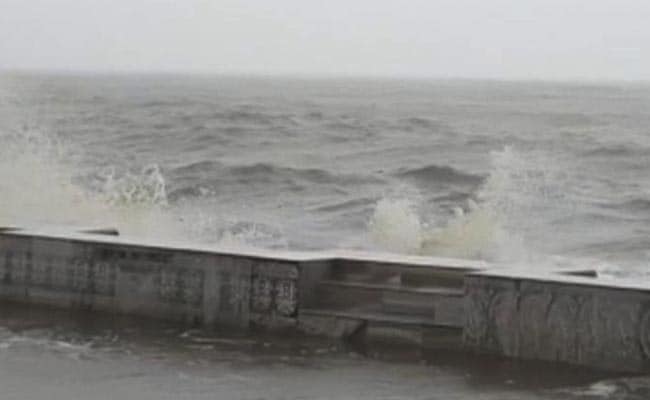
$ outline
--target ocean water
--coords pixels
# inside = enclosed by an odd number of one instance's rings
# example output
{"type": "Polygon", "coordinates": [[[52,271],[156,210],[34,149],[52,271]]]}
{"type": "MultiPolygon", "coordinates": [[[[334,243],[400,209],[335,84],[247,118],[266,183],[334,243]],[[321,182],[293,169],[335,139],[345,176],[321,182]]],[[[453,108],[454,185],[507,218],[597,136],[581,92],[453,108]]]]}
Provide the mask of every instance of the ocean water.
{"type": "Polygon", "coordinates": [[[556,262],[587,264],[615,274],[647,276],[650,206],[650,86],[627,84],[604,85],[467,81],[323,80],[135,75],[110,76],[6,73],[0,76],[0,195],[3,200],[0,223],[16,225],[60,224],[113,225],[126,235],[173,238],[192,242],[295,249],[358,248],[487,259],[513,263],[528,268],[543,268],[556,262]]]}
{"type": "MultiPolygon", "coordinates": [[[[0,225],[36,226],[44,224],[117,227],[126,236],[169,239],[220,246],[257,247],[308,250],[346,248],[484,259],[536,270],[563,265],[595,268],[607,275],[650,279],[650,86],[641,84],[600,84],[527,82],[310,79],[160,75],[99,75],[0,73],[0,225]]],[[[159,357],[174,359],[171,365],[147,358],[128,358],[148,351],[139,340],[120,342],[116,359],[92,346],[71,356],[51,338],[58,324],[74,325],[63,332],[79,332],[70,315],[39,330],[12,328],[12,320],[3,320],[6,338],[0,344],[0,381],[15,388],[15,398],[35,397],[19,388],[33,370],[43,394],[52,380],[63,379],[62,397],[110,398],[111,382],[124,382],[125,395],[158,398],[179,388],[196,387],[189,398],[212,398],[215,390],[225,398],[385,398],[504,399],[509,398],[632,399],[645,389],[634,381],[538,390],[509,387],[510,378],[496,378],[496,390],[482,395],[483,386],[467,378],[466,373],[366,359],[349,358],[346,351],[308,358],[311,367],[305,368],[271,357],[283,373],[265,367],[264,355],[238,355],[252,362],[242,369],[220,359],[186,367],[182,343],[163,346],[159,357]],[[267,393],[266,388],[296,383],[290,376],[300,376],[300,389],[267,393]],[[49,371],[61,363],[61,371],[87,378],[63,378],[49,371]],[[125,375],[106,371],[127,366],[125,375]],[[311,393],[310,384],[323,389],[311,393]]],[[[165,334],[146,336],[148,341],[165,341],[165,334]]],[[[94,333],[82,337],[82,346],[93,341],[94,333]]],[[[216,358],[229,352],[217,347],[216,358]]],[[[132,328],[115,328],[118,336],[132,328]]]]}

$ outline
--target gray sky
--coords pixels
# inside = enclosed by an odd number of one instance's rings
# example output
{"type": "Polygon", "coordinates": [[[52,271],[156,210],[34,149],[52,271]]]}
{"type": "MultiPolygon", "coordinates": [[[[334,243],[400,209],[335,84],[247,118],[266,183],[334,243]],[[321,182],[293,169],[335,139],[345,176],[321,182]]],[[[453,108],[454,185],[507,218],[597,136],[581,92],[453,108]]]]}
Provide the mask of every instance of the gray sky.
{"type": "Polygon", "coordinates": [[[603,79],[650,80],[650,0],[321,0],[0,0],[0,68],[119,71],[228,72],[234,73],[451,77],[533,79],[603,79]]]}

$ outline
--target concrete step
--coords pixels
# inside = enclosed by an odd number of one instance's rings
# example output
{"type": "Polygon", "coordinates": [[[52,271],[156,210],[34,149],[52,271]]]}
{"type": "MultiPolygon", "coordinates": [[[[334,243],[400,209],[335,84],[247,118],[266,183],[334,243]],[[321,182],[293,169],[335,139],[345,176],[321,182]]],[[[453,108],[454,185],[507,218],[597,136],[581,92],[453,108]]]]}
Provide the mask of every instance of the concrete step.
{"type": "Polygon", "coordinates": [[[401,283],[401,277],[399,272],[390,271],[352,270],[348,271],[340,268],[333,268],[331,274],[331,280],[372,283],[390,282],[401,283]]]}
{"type": "Polygon", "coordinates": [[[342,288],[352,288],[362,290],[386,292],[407,293],[415,293],[425,295],[437,295],[455,297],[462,297],[464,294],[463,290],[445,287],[410,287],[397,284],[385,283],[376,283],[354,282],[335,280],[324,280],[318,283],[324,286],[330,286],[342,288]]]}
{"type": "Polygon", "coordinates": [[[452,271],[420,270],[405,270],[400,275],[400,283],[403,285],[416,287],[425,286],[434,286],[456,288],[462,288],[464,284],[464,278],[465,272],[452,271]]]}
{"type": "Polygon", "coordinates": [[[323,307],[337,309],[344,309],[352,307],[356,307],[381,304],[382,299],[382,295],[381,291],[363,289],[368,285],[374,286],[375,285],[362,282],[351,282],[331,280],[325,280],[318,283],[315,289],[315,295],[312,297],[313,301],[307,304],[308,307],[323,307]]]}
{"type": "Polygon", "coordinates": [[[402,285],[411,286],[428,286],[451,287],[459,288],[463,286],[464,275],[468,272],[474,271],[474,268],[452,267],[412,264],[384,263],[373,261],[372,262],[359,260],[337,260],[332,264],[331,275],[333,280],[366,282],[399,281],[402,285]]]}
{"type": "Polygon", "coordinates": [[[375,341],[397,344],[411,344],[427,348],[436,348],[448,350],[460,348],[462,341],[462,328],[443,326],[438,325],[434,319],[423,316],[410,316],[384,312],[371,308],[356,308],[345,310],[319,309],[301,309],[299,315],[300,324],[316,334],[322,328],[322,334],[328,335],[333,331],[339,332],[342,336],[352,340],[359,340],[364,343],[375,341]],[[336,326],[354,327],[354,329],[344,330],[336,326]]]}
{"type": "Polygon", "coordinates": [[[427,295],[416,292],[385,292],[382,298],[382,309],[387,312],[394,313],[412,315],[425,315],[434,319],[437,325],[455,327],[462,327],[464,322],[464,299],[462,295],[427,295]]]}
{"type": "Polygon", "coordinates": [[[385,313],[370,307],[366,308],[361,307],[342,310],[322,308],[306,308],[300,310],[300,315],[309,315],[334,317],[346,319],[356,319],[368,322],[378,322],[393,323],[403,325],[430,326],[433,327],[437,326],[435,322],[432,318],[421,316],[413,316],[385,313]]]}
{"type": "Polygon", "coordinates": [[[317,301],[309,306],[321,307],[337,310],[372,306],[376,307],[381,311],[403,316],[418,316],[431,319],[438,325],[445,326],[462,326],[463,310],[463,290],[451,288],[421,287],[416,288],[390,284],[376,284],[372,283],[326,280],[320,282],[317,288],[317,301]]]}

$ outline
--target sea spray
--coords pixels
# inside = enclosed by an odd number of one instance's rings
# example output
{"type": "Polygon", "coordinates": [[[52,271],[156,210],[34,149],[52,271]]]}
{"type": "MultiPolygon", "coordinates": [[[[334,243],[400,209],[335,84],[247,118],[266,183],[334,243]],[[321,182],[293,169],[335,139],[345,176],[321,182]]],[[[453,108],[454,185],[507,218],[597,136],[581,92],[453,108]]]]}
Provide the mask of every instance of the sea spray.
{"type": "Polygon", "coordinates": [[[2,206],[0,210],[0,223],[13,225],[72,224],[85,221],[84,225],[99,223],[98,217],[103,214],[104,207],[99,204],[88,201],[87,193],[74,183],[75,169],[73,158],[60,140],[53,136],[49,136],[37,131],[22,131],[0,135],[0,199],[2,206]]]}
{"type": "Polygon", "coordinates": [[[489,176],[476,194],[481,209],[490,214],[495,222],[495,234],[491,243],[496,247],[495,258],[504,262],[537,264],[547,256],[562,250],[563,244],[556,225],[574,214],[577,207],[576,187],[575,178],[570,173],[574,168],[573,162],[562,158],[556,153],[538,149],[519,149],[512,146],[505,146],[503,150],[491,152],[491,168],[489,176]]]}
{"type": "Polygon", "coordinates": [[[167,206],[169,203],[167,198],[166,181],[158,165],[153,164],[144,167],[138,172],[127,171],[119,175],[114,166],[109,167],[101,174],[103,181],[100,191],[106,202],[114,206],[121,206],[139,204],[147,206],[167,206]]]}
{"type": "Polygon", "coordinates": [[[413,201],[406,198],[384,198],[379,201],[376,206],[370,224],[370,235],[373,241],[389,251],[401,253],[412,253],[420,251],[422,244],[423,227],[413,201]]]}
{"type": "Polygon", "coordinates": [[[256,211],[245,207],[238,211],[222,209],[216,200],[202,197],[197,204],[190,200],[174,206],[175,212],[183,222],[183,232],[190,241],[236,250],[245,250],[251,248],[265,248],[288,249],[289,243],[281,225],[273,216],[257,216],[256,211]]]}
{"type": "Polygon", "coordinates": [[[387,250],[396,252],[494,260],[512,264],[525,264],[540,257],[545,251],[554,250],[553,245],[558,243],[553,237],[552,222],[571,213],[575,206],[571,199],[572,186],[568,179],[566,163],[549,153],[535,150],[519,150],[507,145],[501,150],[490,153],[491,166],[489,175],[466,202],[456,206],[447,218],[422,214],[423,207],[411,197],[384,198],[378,201],[369,225],[370,235],[374,243],[387,250]]]}
{"type": "Polygon", "coordinates": [[[0,193],[2,205],[0,209],[0,224],[37,227],[45,225],[96,226],[113,226],[126,235],[171,238],[180,237],[176,219],[164,208],[167,206],[164,179],[157,167],[147,167],[138,172],[129,171],[119,174],[114,167],[104,174],[84,170],[79,161],[79,151],[56,136],[31,130],[0,136],[0,193]]]}
{"type": "Polygon", "coordinates": [[[120,235],[216,245],[242,249],[253,247],[287,248],[288,244],[283,232],[275,226],[251,219],[252,210],[246,210],[236,217],[231,210],[221,210],[209,192],[196,199],[173,203],[168,199],[166,178],[158,164],[139,166],[112,165],[100,169],[84,168],[80,156],[83,152],[55,135],[49,135],[32,129],[0,136],[0,225],[30,227],[53,226],[113,227],[119,229],[120,235]]]}
{"type": "Polygon", "coordinates": [[[454,215],[448,220],[444,226],[438,228],[434,227],[423,233],[422,244],[419,253],[454,257],[488,259],[493,259],[498,256],[495,246],[502,234],[495,215],[490,210],[480,206],[470,199],[464,208],[458,207],[454,208],[454,215]]]}

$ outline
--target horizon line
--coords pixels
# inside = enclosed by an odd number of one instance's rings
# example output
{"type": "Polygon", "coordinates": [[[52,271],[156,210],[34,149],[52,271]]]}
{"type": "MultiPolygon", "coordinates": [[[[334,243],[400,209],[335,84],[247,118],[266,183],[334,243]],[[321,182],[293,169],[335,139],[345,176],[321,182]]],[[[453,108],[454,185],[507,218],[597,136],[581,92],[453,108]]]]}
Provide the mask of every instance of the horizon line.
{"type": "Polygon", "coordinates": [[[21,74],[106,76],[149,75],[153,76],[210,77],[265,79],[326,80],[355,80],[414,81],[452,81],[510,83],[587,84],[605,85],[620,84],[639,84],[646,85],[650,84],[650,78],[629,79],[605,77],[531,77],[515,76],[511,77],[501,76],[428,75],[390,74],[331,73],[315,72],[242,71],[226,70],[219,71],[199,70],[167,69],[99,69],[71,68],[7,67],[0,66],[0,73],[21,74]]]}

